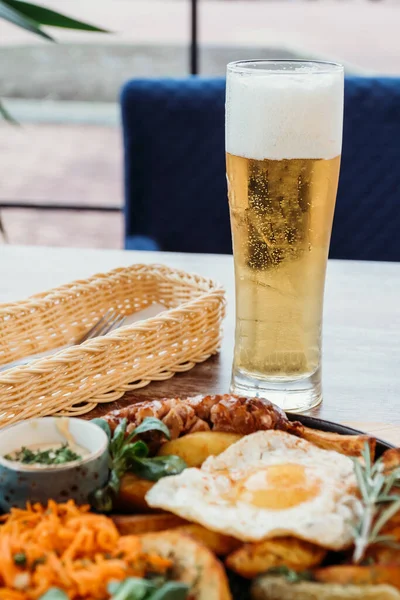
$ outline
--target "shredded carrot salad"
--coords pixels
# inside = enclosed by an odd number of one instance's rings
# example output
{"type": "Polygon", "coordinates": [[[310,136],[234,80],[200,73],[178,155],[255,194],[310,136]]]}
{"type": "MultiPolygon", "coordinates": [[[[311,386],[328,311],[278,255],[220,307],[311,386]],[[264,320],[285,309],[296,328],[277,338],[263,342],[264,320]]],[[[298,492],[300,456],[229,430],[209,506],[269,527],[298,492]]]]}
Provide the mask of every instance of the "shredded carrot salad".
{"type": "Polygon", "coordinates": [[[72,500],[62,505],[50,500],[47,508],[40,505],[28,505],[26,510],[14,509],[7,515],[0,518],[3,523],[0,527],[0,600],[36,600],[51,587],[57,587],[65,591],[70,599],[84,599],[103,600],[108,598],[107,586],[110,581],[121,581],[130,576],[143,577],[149,572],[163,574],[171,567],[171,561],[154,555],[149,555],[142,552],[140,539],[135,536],[120,536],[112,520],[105,516],[89,513],[89,506],[79,507],[72,500]]]}

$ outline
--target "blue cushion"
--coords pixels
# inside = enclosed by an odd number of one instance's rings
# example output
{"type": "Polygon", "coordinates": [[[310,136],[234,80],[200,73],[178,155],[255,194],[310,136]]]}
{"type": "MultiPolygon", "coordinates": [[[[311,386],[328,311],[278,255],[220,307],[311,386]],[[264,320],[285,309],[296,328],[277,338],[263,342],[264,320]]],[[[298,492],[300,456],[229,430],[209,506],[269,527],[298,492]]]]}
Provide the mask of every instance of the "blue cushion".
{"type": "Polygon", "coordinates": [[[225,172],[224,123],[225,81],[220,79],[202,79],[194,77],[182,80],[134,80],[124,86],[121,99],[125,154],[125,215],[126,235],[139,234],[150,236],[155,239],[163,250],[173,251],[218,253],[231,251],[231,244],[225,172]]]}
{"type": "MultiPolygon", "coordinates": [[[[140,235],[150,237],[164,251],[227,253],[231,251],[231,245],[225,171],[224,124],[225,80],[190,77],[184,79],[132,80],[124,86],[121,97],[125,158],[125,232],[127,237],[140,235]]],[[[342,165],[330,253],[331,257],[376,260],[400,260],[400,214],[397,195],[400,188],[400,171],[397,167],[400,157],[400,78],[366,78],[348,77],[345,86],[345,116],[342,165]]]]}
{"type": "Polygon", "coordinates": [[[398,166],[400,161],[400,78],[361,78],[353,77],[346,80],[344,130],[341,170],[331,245],[330,256],[337,258],[364,260],[400,261],[400,170],[398,166]]]}
{"type": "Polygon", "coordinates": [[[153,239],[149,237],[140,235],[131,235],[133,236],[128,235],[125,239],[125,250],[155,251],[160,250],[158,243],[153,239]]]}

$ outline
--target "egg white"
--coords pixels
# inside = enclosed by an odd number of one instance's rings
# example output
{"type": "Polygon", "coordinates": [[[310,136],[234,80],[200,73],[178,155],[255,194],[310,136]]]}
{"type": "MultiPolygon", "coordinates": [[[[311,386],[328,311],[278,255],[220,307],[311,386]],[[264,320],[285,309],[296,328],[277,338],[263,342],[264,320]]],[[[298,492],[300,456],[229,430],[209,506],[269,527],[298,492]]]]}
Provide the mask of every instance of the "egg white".
{"type": "Polygon", "coordinates": [[[360,510],[360,504],[355,492],[357,486],[352,459],[336,452],[321,449],[306,441],[281,431],[261,431],[244,437],[218,456],[210,456],[200,468],[190,468],[175,476],[166,477],[158,481],[146,495],[146,500],[149,506],[170,511],[190,521],[198,523],[212,530],[229,535],[243,541],[259,541],[268,538],[290,535],[333,549],[341,549],[351,544],[352,536],[351,524],[360,510]],[[319,482],[317,493],[314,497],[289,508],[271,509],[257,506],[232,496],[232,489],[243,477],[272,465],[285,465],[291,463],[305,469],[307,480],[319,482]]]}

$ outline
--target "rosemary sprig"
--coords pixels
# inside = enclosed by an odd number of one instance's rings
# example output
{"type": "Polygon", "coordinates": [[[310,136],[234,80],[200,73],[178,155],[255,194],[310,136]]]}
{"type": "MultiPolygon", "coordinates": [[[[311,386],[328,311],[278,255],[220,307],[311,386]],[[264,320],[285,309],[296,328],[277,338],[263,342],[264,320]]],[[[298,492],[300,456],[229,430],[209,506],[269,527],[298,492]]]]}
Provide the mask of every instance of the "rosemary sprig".
{"type": "Polygon", "coordinates": [[[396,544],[394,537],[389,535],[379,535],[386,524],[400,509],[400,495],[392,493],[394,487],[400,483],[400,469],[396,469],[388,474],[384,474],[384,465],[381,459],[372,463],[369,446],[366,442],[362,455],[363,461],[354,458],[354,468],[361,497],[361,513],[358,523],[353,527],[354,545],[353,562],[358,564],[362,561],[369,546],[379,543],[394,545],[396,544]]]}

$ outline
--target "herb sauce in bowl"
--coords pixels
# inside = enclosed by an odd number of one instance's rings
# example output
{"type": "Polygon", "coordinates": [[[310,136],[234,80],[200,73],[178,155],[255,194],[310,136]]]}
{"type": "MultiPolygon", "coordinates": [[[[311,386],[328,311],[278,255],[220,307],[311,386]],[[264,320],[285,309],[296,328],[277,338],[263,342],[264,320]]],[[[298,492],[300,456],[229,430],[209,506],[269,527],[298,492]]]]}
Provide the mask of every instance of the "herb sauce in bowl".
{"type": "Polygon", "coordinates": [[[29,465],[34,465],[40,468],[41,467],[55,466],[66,463],[78,461],[82,459],[84,454],[88,453],[86,449],[82,448],[79,448],[80,452],[79,454],[70,447],[68,443],[63,444],[38,444],[28,447],[23,446],[21,449],[10,454],[5,455],[4,458],[9,461],[18,462],[29,465]]]}
{"type": "Polygon", "coordinates": [[[4,455],[4,458],[9,461],[16,462],[37,467],[47,468],[53,466],[57,466],[81,460],[90,453],[88,450],[82,446],[77,444],[70,430],[70,423],[68,418],[60,418],[55,422],[56,430],[65,441],[60,442],[56,441],[53,443],[36,443],[25,446],[4,455]]]}
{"type": "Polygon", "coordinates": [[[87,504],[95,490],[106,483],[109,473],[108,437],[104,431],[94,423],[73,417],[44,417],[20,422],[0,430],[0,510],[7,512],[12,507],[24,508],[27,502],[46,504],[49,499],[64,502],[70,498],[78,504],[87,504]]]}

